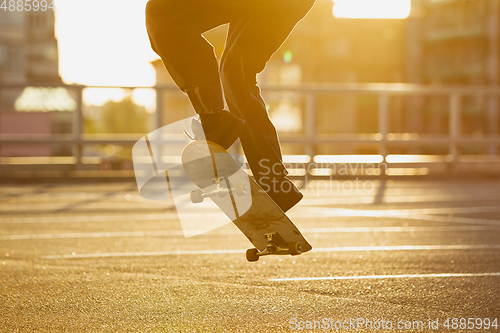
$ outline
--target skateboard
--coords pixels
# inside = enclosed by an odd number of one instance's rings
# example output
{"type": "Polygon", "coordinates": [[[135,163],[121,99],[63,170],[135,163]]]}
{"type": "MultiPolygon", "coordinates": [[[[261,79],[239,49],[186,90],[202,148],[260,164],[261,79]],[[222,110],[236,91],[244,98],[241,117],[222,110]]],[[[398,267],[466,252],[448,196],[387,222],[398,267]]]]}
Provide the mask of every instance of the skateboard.
{"type": "Polygon", "coordinates": [[[234,223],[256,248],[246,250],[246,259],[251,262],[258,261],[259,257],[267,255],[297,255],[312,250],[311,246],[292,222],[279,207],[259,185],[244,171],[227,151],[219,145],[208,141],[199,140],[189,143],[183,150],[181,156],[182,164],[186,174],[201,190],[191,191],[190,197],[192,203],[200,203],[206,198],[210,198],[234,223]]]}

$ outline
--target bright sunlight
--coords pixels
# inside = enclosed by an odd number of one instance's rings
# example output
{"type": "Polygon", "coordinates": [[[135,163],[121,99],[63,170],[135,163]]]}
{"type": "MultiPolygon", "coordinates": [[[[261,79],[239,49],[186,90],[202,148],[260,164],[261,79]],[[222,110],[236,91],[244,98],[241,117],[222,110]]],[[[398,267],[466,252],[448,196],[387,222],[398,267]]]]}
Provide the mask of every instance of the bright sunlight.
{"type": "Polygon", "coordinates": [[[333,15],[337,18],[382,19],[403,19],[409,16],[411,8],[411,0],[334,0],[333,15]]]}

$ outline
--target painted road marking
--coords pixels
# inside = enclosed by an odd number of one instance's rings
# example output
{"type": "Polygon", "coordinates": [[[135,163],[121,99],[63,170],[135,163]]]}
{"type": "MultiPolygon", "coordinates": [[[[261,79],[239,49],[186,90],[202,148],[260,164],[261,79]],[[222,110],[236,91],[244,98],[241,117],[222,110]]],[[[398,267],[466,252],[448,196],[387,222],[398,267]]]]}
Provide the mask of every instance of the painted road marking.
{"type": "Polygon", "coordinates": [[[322,277],[313,277],[291,278],[280,278],[270,279],[269,281],[281,282],[284,281],[311,281],[334,280],[357,280],[380,279],[385,279],[418,278],[437,278],[460,277],[481,277],[496,276],[500,276],[500,272],[496,272],[492,273],[452,273],[430,274],[412,274],[390,275],[379,275],[357,276],[344,276],[322,277]]]}
{"type": "MultiPolygon", "coordinates": [[[[495,224],[500,225],[500,221],[492,220],[442,216],[432,216],[432,214],[469,213],[500,212],[500,206],[475,207],[439,208],[426,209],[380,210],[346,209],[335,208],[315,207],[313,209],[301,205],[289,214],[291,218],[330,217],[383,217],[434,220],[438,222],[453,222],[478,224],[476,223],[495,224]]],[[[129,215],[75,216],[35,217],[20,217],[0,218],[0,224],[33,223],[79,223],[102,222],[125,221],[137,221],[142,220],[153,221],[178,220],[178,213],[165,213],[163,214],[141,214],[129,215]]],[[[192,214],[192,218],[199,218],[206,214],[192,214]]]]}
{"type": "MultiPolygon", "coordinates": [[[[108,198],[100,200],[60,202],[56,199],[46,200],[46,202],[26,203],[0,203],[0,213],[21,212],[29,211],[39,213],[48,213],[60,211],[73,211],[85,209],[112,209],[116,210],[123,209],[129,210],[150,208],[151,209],[172,209],[173,205],[169,202],[165,201],[156,201],[152,200],[146,201],[131,201],[119,200],[113,201],[108,198]]],[[[383,196],[383,203],[423,203],[430,202],[434,203],[441,202],[445,203],[452,202],[470,201],[473,199],[477,201],[490,199],[496,195],[486,195],[480,194],[471,198],[471,195],[453,196],[420,196],[422,197],[404,196],[393,197],[383,196]]],[[[356,197],[343,196],[334,198],[324,197],[322,193],[319,198],[304,198],[300,205],[304,207],[313,206],[326,206],[334,204],[340,205],[357,204],[373,204],[374,196],[356,197]]]]}
{"type": "MultiPolygon", "coordinates": [[[[83,223],[127,221],[155,221],[174,220],[178,220],[178,214],[166,213],[164,214],[145,214],[127,215],[123,215],[83,216],[67,216],[45,217],[36,217],[14,218],[0,218],[0,224],[6,224],[10,223],[15,224],[28,223],[26,224],[35,223],[83,223]]],[[[195,218],[199,218],[198,214],[195,218]]]]}
{"type": "Polygon", "coordinates": [[[338,247],[322,248],[318,248],[312,249],[316,252],[347,252],[370,251],[400,251],[423,250],[467,250],[490,249],[500,249],[500,244],[490,244],[486,245],[413,245],[391,246],[379,246],[357,247],[338,247]]]}
{"type": "MultiPolygon", "coordinates": [[[[455,227],[364,227],[330,228],[301,228],[302,233],[307,234],[354,233],[372,233],[417,232],[449,232],[484,231],[500,231],[500,227],[461,226],[455,227]]],[[[45,234],[1,235],[0,240],[22,240],[45,239],[61,239],[84,238],[106,238],[129,237],[150,237],[173,236],[184,236],[183,232],[179,230],[173,230],[169,231],[157,231],[149,232],[145,231],[129,232],[105,232],[83,233],[67,233],[45,234]]],[[[213,235],[230,235],[241,234],[241,231],[232,229],[233,230],[220,230],[204,234],[213,235]]]]}
{"type": "Polygon", "coordinates": [[[145,203],[143,202],[139,203],[135,202],[127,202],[124,200],[120,202],[92,202],[80,201],[64,203],[52,203],[52,200],[47,203],[17,204],[0,204],[0,212],[5,213],[9,213],[13,211],[44,213],[48,212],[50,213],[60,211],[68,211],[68,212],[85,209],[110,209],[117,210],[124,209],[122,210],[143,209],[171,209],[174,207],[169,204],[165,204],[165,201],[153,201],[145,203]]]}
{"type": "MultiPolygon", "coordinates": [[[[430,214],[438,214],[461,213],[466,210],[458,210],[448,209],[441,211],[434,211],[427,209],[417,210],[419,209],[397,210],[365,210],[343,209],[336,209],[321,207],[307,208],[310,211],[306,211],[306,208],[301,206],[302,210],[295,213],[294,218],[304,217],[357,217],[392,218],[418,220],[425,220],[435,222],[443,222],[465,224],[473,224],[500,225],[500,220],[494,220],[473,218],[453,217],[445,216],[427,215],[430,214]]],[[[491,207],[482,211],[483,212],[500,212],[500,207],[491,207]]],[[[475,212],[479,212],[476,208],[475,212]]]]}
{"type": "MultiPolygon", "coordinates": [[[[492,244],[490,245],[427,245],[405,246],[383,246],[361,247],[345,247],[319,248],[313,249],[313,252],[349,252],[382,251],[397,251],[420,250],[472,250],[495,249],[500,249],[500,244],[492,244]]],[[[80,258],[92,258],[115,257],[131,257],[154,256],[185,255],[191,255],[195,254],[199,255],[208,254],[223,254],[244,253],[247,249],[230,249],[228,250],[215,250],[171,251],[149,252],[108,253],[79,254],[75,253],[64,255],[52,255],[42,256],[43,259],[57,259],[80,258]]]]}
{"type": "MultiPolygon", "coordinates": [[[[421,203],[430,202],[434,203],[439,202],[454,202],[490,200],[498,195],[498,191],[493,193],[479,193],[471,198],[471,193],[457,194],[448,194],[396,195],[381,195],[382,203],[421,203]]],[[[326,197],[332,192],[328,192],[328,189],[318,189],[318,191],[306,193],[307,197],[303,201],[302,205],[318,206],[336,204],[373,204],[374,200],[378,193],[368,196],[349,196],[343,195],[343,190],[338,191],[339,196],[326,197]],[[312,197],[316,195],[316,199],[312,197]]],[[[332,191],[336,192],[336,188],[332,191]]]]}
{"type": "Polygon", "coordinates": [[[74,253],[69,255],[52,255],[42,256],[43,259],[58,259],[81,258],[96,258],[119,257],[131,257],[154,256],[184,255],[197,255],[224,254],[228,254],[241,253],[246,251],[246,249],[242,249],[236,250],[191,250],[181,251],[183,250],[175,251],[147,252],[141,252],[119,253],[105,253],[83,254],[78,254],[74,253]]]}

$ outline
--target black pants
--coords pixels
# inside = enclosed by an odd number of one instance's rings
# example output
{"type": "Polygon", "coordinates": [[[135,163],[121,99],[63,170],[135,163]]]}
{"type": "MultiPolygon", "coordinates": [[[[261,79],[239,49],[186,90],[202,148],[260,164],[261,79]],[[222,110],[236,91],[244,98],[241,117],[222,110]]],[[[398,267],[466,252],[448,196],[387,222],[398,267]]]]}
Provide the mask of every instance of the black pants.
{"type": "Polygon", "coordinates": [[[166,68],[179,88],[187,94],[197,114],[220,112],[224,106],[221,81],[229,111],[247,122],[247,133],[241,134],[240,139],[249,164],[256,179],[259,180],[258,175],[265,175],[274,165],[274,174],[287,174],[286,170],[282,163],[281,151],[276,130],[269,118],[265,104],[256,81],[256,75],[264,69],[266,63],[285,40],[299,20],[303,18],[316,0],[149,0],[146,10],[146,23],[153,50],[160,56],[166,68]],[[202,35],[205,31],[229,22],[229,28],[225,48],[219,68],[212,45],[202,35]]]}

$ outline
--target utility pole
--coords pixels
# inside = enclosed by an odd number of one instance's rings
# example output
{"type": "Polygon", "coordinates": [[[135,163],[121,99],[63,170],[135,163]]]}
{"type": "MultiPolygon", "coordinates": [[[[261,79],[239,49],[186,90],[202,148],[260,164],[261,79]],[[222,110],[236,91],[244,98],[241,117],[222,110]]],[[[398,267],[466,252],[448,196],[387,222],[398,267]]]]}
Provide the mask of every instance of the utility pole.
{"type": "MultiPolygon", "coordinates": [[[[499,83],[499,16],[499,4],[498,0],[490,0],[489,3],[490,11],[489,9],[488,28],[488,45],[487,68],[488,84],[493,87],[497,87],[499,83]]],[[[498,96],[494,95],[489,95],[487,101],[487,113],[488,133],[491,137],[498,135],[499,119],[499,113],[498,109],[499,105],[498,100],[498,96]]],[[[498,151],[496,144],[490,144],[488,147],[488,153],[491,155],[496,155],[498,151]]]]}

